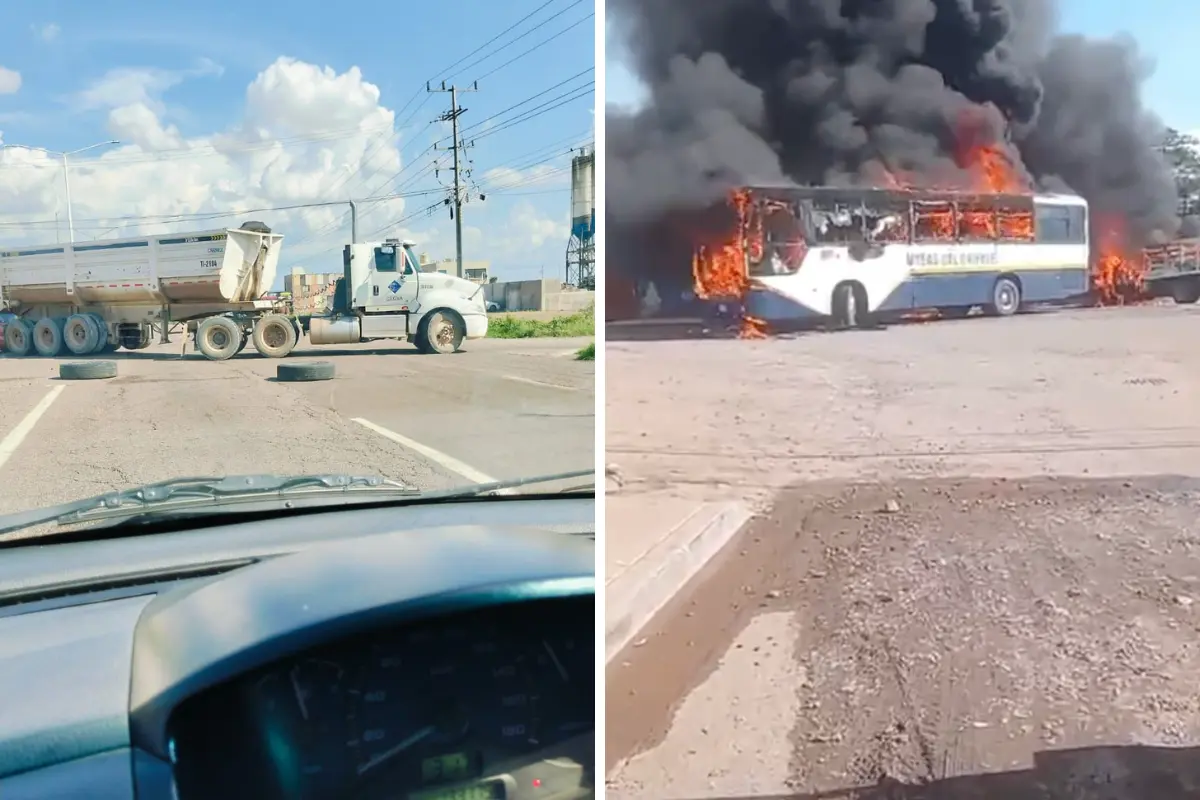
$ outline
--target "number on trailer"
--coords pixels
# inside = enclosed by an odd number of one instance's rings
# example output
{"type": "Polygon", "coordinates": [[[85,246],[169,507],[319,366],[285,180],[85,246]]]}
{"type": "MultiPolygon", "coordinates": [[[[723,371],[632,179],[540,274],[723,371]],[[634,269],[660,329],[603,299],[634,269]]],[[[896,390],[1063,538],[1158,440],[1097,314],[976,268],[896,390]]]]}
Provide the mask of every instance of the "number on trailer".
{"type": "Polygon", "coordinates": [[[201,268],[206,269],[218,268],[218,261],[214,260],[202,260],[200,263],[201,268]]]}

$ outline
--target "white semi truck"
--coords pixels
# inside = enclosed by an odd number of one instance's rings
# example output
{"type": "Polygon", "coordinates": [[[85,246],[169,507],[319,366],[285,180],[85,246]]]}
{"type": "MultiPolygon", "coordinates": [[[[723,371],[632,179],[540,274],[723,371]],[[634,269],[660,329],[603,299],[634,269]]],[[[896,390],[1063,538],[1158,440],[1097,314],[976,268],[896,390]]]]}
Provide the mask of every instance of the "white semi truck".
{"type": "Polygon", "coordinates": [[[295,318],[275,312],[271,301],[263,299],[275,279],[283,238],[261,223],[251,222],[235,228],[141,238],[41,246],[0,252],[0,308],[18,315],[4,326],[4,348],[10,354],[48,357],[146,349],[158,330],[164,340],[172,325],[185,322],[199,352],[212,360],[228,360],[250,343],[264,356],[278,359],[289,355],[306,332],[312,345],[336,345],[383,339],[403,339],[427,353],[457,352],[464,340],[486,337],[488,320],[483,286],[441,273],[422,273],[410,242],[355,243],[344,246],[342,277],[337,281],[332,309],[322,315],[295,318]]]}

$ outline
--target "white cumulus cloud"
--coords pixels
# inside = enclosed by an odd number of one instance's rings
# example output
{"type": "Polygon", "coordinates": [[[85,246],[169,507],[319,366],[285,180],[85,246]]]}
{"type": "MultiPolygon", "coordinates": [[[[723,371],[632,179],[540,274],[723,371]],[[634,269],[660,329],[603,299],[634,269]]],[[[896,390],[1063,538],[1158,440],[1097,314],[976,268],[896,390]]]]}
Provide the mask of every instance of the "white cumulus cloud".
{"type": "MultiPolygon", "coordinates": [[[[71,97],[78,108],[105,113],[108,134],[121,144],[80,155],[71,160],[70,180],[76,240],[125,237],[238,225],[249,219],[261,220],[286,234],[285,263],[324,250],[332,263],[349,227],[346,205],[263,212],[253,210],[322,202],[372,189],[400,169],[404,135],[394,134],[395,112],[381,104],[380,91],[355,68],[343,72],[282,57],[261,72],[245,90],[243,119],[226,129],[203,135],[185,135],[173,124],[164,110],[163,95],[182,82],[219,75],[220,67],[206,62],[190,70],[128,69],[112,70],[71,97]],[[238,211],[242,216],[219,216],[238,211]]],[[[10,244],[66,240],[63,176],[60,157],[27,147],[7,146],[0,150],[0,240],[10,244]]],[[[404,216],[404,201],[398,198],[371,210],[382,222],[404,216]]]]}

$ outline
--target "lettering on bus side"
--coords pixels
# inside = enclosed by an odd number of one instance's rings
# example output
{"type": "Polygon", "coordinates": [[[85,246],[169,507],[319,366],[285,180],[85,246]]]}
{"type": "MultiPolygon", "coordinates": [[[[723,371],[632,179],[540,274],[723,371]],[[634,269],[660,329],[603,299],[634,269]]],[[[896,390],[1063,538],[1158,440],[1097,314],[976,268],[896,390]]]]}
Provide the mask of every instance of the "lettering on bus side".
{"type": "Polygon", "coordinates": [[[959,266],[992,266],[998,264],[998,254],[994,252],[972,252],[936,251],[934,252],[909,252],[906,256],[907,265],[911,267],[959,266]]]}

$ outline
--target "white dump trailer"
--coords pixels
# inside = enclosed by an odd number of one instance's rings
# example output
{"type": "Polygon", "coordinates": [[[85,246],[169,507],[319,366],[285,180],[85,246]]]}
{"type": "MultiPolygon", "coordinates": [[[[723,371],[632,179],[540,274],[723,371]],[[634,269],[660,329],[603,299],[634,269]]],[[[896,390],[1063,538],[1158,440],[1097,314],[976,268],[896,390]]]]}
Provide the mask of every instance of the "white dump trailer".
{"type": "Polygon", "coordinates": [[[273,302],[262,298],[274,282],[284,237],[253,221],[238,228],[130,239],[33,247],[0,252],[0,307],[19,316],[5,325],[5,350],[12,354],[50,357],[143,349],[151,344],[156,329],[165,337],[172,324],[185,323],[198,351],[215,361],[230,358],[251,342],[262,355],[275,358],[288,356],[307,332],[313,345],[345,344],[378,339],[405,339],[426,352],[454,352],[464,340],[486,335],[487,319],[483,288],[469,281],[440,274],[421,273],[410,243],[391,242],[346,245],[333,311],[323,316],[294,318],[275,312],[273,302]]]}

